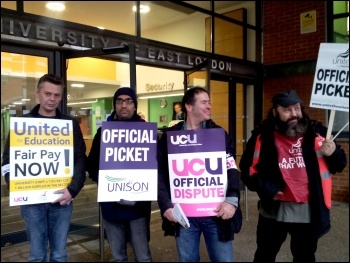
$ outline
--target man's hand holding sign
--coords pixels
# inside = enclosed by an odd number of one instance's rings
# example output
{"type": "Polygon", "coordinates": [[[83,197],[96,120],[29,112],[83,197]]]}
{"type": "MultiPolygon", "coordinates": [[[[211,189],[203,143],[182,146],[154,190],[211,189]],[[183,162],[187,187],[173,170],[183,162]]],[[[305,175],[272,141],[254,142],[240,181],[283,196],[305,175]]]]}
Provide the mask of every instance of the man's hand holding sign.
{"type": "Polygon", "coordinates": [[[234,235],[240,231],[242,224],[242,213],[239,205],[240,193],[239,173],[234,159],[235,151],[232,140],[227,132],[210,118],[211,103],[208,91],[201,87],[193,87],[186,91],[181,104],[185,117],[184,121],[176,124],[163,131],[158,144],[158,203],[163,220],[162,227],[165,235],[175,235],[179,259],[180,262],[200,262],[199,252],[201,235],[205,237],[208,252],[212,262],[233,262],[233,243],[234,235]]]}

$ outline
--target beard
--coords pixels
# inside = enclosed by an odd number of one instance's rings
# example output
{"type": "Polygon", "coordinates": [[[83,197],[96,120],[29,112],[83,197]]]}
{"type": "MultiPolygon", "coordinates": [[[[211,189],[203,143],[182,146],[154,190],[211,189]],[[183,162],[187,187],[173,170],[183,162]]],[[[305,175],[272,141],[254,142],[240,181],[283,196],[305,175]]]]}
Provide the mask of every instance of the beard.
{"type": "Polygon", "coordinates": [[[307,128],[307,119],[304,117],[300,118],[296,117],[292,117],[290,118],[286,121],[281,121],[280,117],[276,115],[276,120],[275,127],[277,131],[283,134],[285,134],[289,137],[294,138],[298,138],[302,137],[305,133],[307,128]],[[295,124],[293,123],[289,123],[290,121],[295,120],[295,119],[299,121],[295,124]]]}

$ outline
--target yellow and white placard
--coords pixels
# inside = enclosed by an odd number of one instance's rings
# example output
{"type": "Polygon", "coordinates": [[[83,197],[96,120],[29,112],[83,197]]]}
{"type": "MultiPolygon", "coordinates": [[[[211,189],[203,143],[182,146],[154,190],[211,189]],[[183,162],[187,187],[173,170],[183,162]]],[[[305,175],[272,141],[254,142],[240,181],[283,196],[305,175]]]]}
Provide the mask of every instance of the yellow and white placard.
{"type": "Polygon", "coordinates": [[[67,187],[72,178],[74,165],[73,156],[73,130],[72,121],[68,120],[40,118],[11,117],[10,122],[10,185],[9,192],[10,206],[24,205],[51,202],[62,196],[59,194],[53,194],[54,191],[67,187]]]}

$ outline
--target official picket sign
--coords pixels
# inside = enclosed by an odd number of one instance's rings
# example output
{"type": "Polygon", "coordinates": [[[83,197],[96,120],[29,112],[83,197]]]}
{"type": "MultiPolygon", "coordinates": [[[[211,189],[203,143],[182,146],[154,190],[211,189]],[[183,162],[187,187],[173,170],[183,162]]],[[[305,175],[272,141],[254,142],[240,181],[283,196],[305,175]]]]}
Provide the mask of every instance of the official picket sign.
{"type": "Polygon", "coordinates": [[[316,69],[313,86],[310,103],[310,107],[349,112],[349,48],[348,44],[332,43],[321,43],[320,46],[316,69]]]}
{"type": "Polygon", "coordinates": [[[109,122],[103,121],[101,131],[101,143],[100,150],[98,192],[98,202],[120,201],[121,199],[131,201],[156,201],[157,199],[157,141],[157,124],[149,122],[109,122]]]}
{"type": "Polygon", "coordinates": [[[187,217],[201,217],[218,215],[214,211],[221,202],[225,200],[227,185],[226,153],[225,140],[225,131],[220,128],[218,129],[209,129],[191,130],[171,131],[167,132],[168,159],[170,187],[171,191],[171,199],[174,204],[179,203],[187,217]],[[215,140],[208,140],[208,138],[215,138],[215,140]]]}
{"type": "Polygon", "coordinates": [[[73,156],[73,130],[72,121],[66,120],[42,118],[12,117],[10,121],[10,183],[9,192],[10,206],[24,205],[51,202],[59,198],[62,194],[54,194],[53,192],[60,189],[66,188],[72,179],[74,163],[73,156]]]}

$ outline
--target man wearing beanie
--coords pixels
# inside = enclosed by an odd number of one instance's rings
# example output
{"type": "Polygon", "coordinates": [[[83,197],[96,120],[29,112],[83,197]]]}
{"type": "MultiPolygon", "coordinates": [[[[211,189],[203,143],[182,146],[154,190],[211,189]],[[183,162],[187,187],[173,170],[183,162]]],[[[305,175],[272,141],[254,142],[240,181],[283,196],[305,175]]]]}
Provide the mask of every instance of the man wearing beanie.
{"type": "MultiPolygon", "coordinates": [[[[116,202],[100,202],[103,219],[104,228],[105,228],[111,252],[111,261],[128,261],[127,252],[127,242],[130,242],[133,249],[136,261],[141,262],[151,262],[152,260],[149,244],[150,238],[150,225],[151,201],[129,201],[123,200],[116,202]]],[[[131,88],[125,87],[121,87],[114,93],[113,100],[114,110],[107,121],[140,122],[146,122],[137,113],[137,100],[135,92],[131,88]]],[[[92,146],[88,158],[88,172],[91,179],[98,183],[101,134],[101,128],[99,128],[93,140],[92,146]]]]}
{"type": "Polygon", "coordinates": [[[290,235],[290,247],[294,262],[316,262],[315,254],[317,249],[318,239],[329,231],[330,227],[331,189],[331,175],[342,171],[346,166],[347,160],[344,150],[330,138],[325,138],[327,130],[320,122],[310,119],[303,107],[302,103],[295,90],[288,90],[277,93],[272,99],[272,104],[267,117],[260,126],[253,130],[240,161],[241,179],[250,191],[256,191],[260,199],[258,203],[259,216],[256,234],[257,248],[254,257],[254,262],[275,262],[278,253],[288,234],[290,235]]]}

